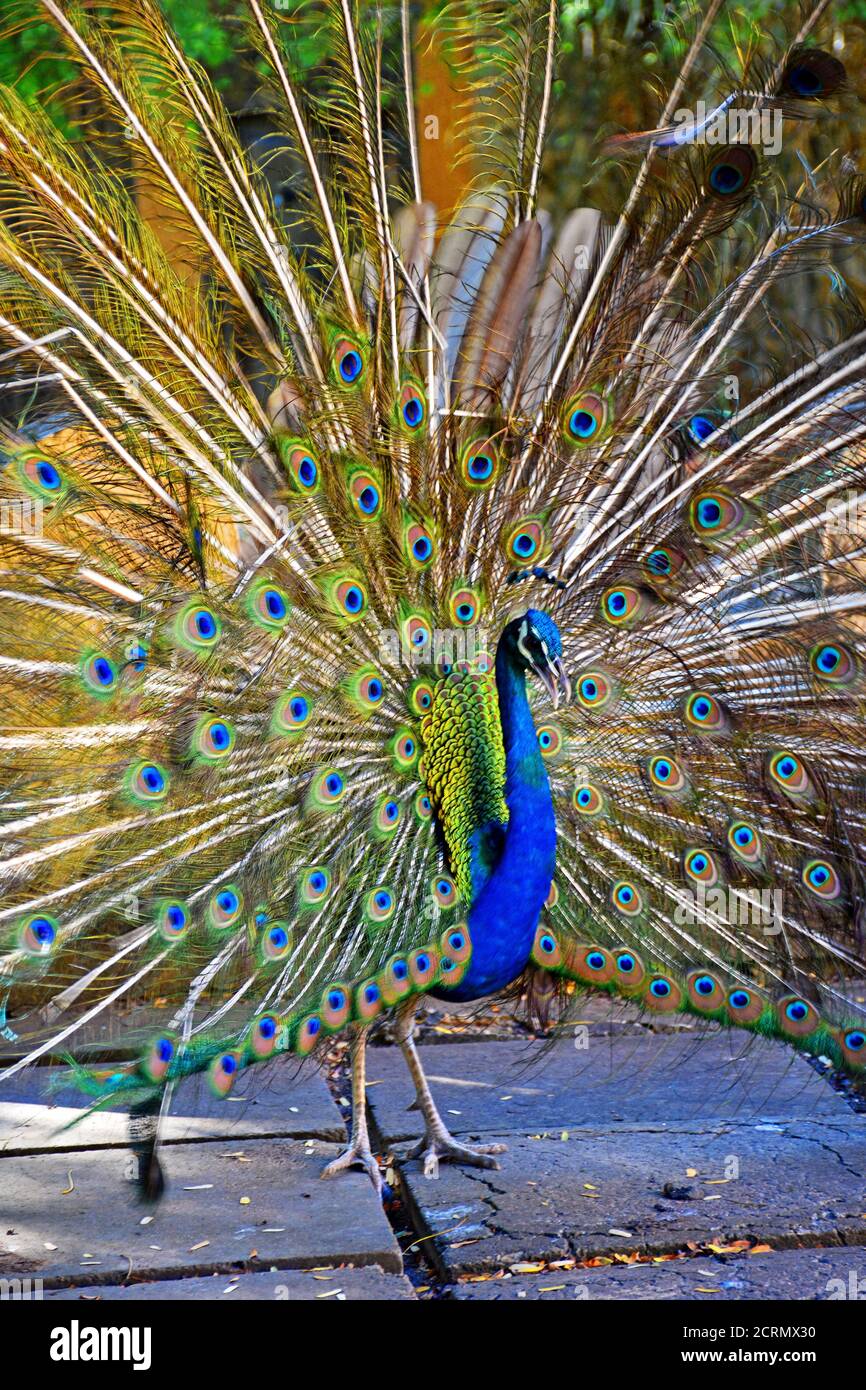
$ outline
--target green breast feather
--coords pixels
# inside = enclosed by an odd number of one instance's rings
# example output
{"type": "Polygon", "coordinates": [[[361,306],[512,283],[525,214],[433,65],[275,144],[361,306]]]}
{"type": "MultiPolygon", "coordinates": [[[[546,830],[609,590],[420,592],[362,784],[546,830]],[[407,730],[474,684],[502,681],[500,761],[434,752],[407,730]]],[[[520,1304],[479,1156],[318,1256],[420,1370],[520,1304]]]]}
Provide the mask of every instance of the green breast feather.
{"type": "Polygon", "coordinates": [[[428,793],[447,847],[449,864],[463,902],[469,904],[489,874],[499,852],[508,813],[504,796],[505,760],[495,683],[492,675],[454,672],[437,685],[431,710],[422,723],[424,747],[423,767],[428,793]]]}

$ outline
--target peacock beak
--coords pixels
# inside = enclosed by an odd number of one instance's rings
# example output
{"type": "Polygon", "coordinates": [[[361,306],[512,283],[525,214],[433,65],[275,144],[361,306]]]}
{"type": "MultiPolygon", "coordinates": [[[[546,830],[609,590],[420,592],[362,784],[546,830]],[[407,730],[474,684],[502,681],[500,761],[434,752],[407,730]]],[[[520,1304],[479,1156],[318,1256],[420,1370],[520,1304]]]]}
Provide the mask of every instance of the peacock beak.
{"type": "Polygon", "coordinates": [[[546,667],[534,666],[534,671],[550,695],[555,711],[558,707],[561,692],[564,696],[564,703],[570,703],[572,696],[572,688],[570,679],[560,658],[556,657],[548,660],[546,667]]]}

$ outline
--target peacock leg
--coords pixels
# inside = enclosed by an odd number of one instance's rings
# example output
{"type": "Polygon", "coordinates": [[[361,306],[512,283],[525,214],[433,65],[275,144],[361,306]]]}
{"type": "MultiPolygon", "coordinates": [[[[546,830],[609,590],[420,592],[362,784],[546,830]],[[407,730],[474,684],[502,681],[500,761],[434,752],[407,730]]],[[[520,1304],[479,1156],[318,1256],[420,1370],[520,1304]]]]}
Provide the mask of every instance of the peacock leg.
{"type": "Polygon", "coordinates": [[[348,1148],[323,1169],[321,1178],[330,1178],[353,1166],[359,1166],[366,1172],[378,1194],[382,1193],[382,1179],[378,1166],[370,1148],[366,1109],[366,1028],[354,1024],[352,1028],[352,1092],[353,1110],[351,1134],[348,1148]]]}
{"type": "Polygon", "coordinates": [[[418,1000],[410,1000],[401,1008],[397,1019],[396,1036],[404,1055],[416,1090],[417,1106],[421,1111],[425,1124],[425,1137],[411,1150],[408,1156],[422,1158],[425,1178],[437,1178],[440,1162],[453,1162],[486,1169],[498,1169],[500,1165],[493,1156],[506,1150],[505,1144],[495,1144],[472,1147],[459,1143],[451,1136],[438,1111],[428,1083],[413,1038],[415,1012],[418,1000]]]}

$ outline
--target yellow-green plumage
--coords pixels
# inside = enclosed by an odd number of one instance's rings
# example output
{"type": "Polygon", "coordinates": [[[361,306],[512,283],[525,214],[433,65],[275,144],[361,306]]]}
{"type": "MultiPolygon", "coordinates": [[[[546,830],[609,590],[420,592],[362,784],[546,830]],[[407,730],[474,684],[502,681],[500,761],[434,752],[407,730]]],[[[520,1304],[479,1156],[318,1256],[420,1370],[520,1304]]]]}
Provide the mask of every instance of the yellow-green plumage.
{"type": "Polygon", "coordinates": [[[464,905],[471,903],[473,888],[471,837],[485,828],[504,827],[509,816],[504,796],[505,761],[495,682],[490,674],[467,671],[455,671],[436,685],[432,710],[424,719],[421,728],[424,747],[424,779],[448,849],[449,863],[464,905]]]}

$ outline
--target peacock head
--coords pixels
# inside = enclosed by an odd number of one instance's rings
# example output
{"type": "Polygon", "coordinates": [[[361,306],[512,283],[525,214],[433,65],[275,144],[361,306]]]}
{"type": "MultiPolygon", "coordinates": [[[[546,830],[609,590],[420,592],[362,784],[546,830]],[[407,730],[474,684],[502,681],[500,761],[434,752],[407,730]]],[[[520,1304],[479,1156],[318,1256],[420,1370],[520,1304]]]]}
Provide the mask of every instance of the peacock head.
{"type": "Polygon", "coordinates": [[[526,671],[533,673],[542,683],[550,695],[555,710],[558,706],[560,693],[564,694],[566,704],[571,700],[571,683],[562,661],[563,646],[559,628],[547,612],[529,608],[525,614],[509,623],[502,636],[510,648],[514,660],[526,671]]]}

